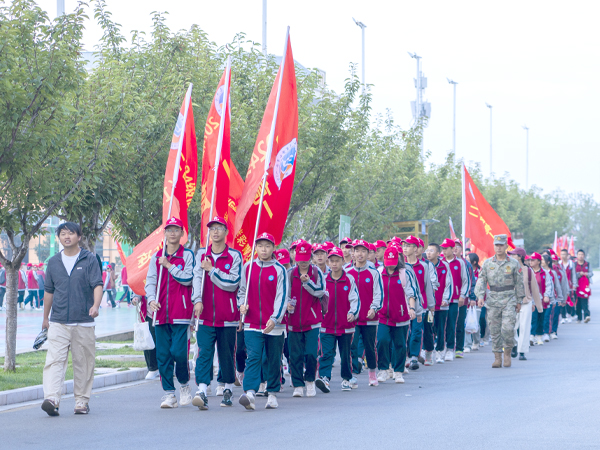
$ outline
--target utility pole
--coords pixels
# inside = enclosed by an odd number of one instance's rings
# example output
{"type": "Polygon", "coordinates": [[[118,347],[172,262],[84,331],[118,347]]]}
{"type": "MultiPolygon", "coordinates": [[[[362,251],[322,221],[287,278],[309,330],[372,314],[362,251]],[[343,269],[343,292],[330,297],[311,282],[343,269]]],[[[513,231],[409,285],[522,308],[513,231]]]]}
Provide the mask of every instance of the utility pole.
{"type": "Polygon", "coordinates": [[[458,83],[448,78],[447,79],[448,82],[453,85],[453,147],[452,145],[453,153],[453,154],[456,159],[456,149],[455,145],[456,129],[456,86],[458,83]]]}
{"type": "Polygon", "coordinates": [[[357,26],[361,27],[362,41],[362,62],[361,66],[362,78],[362,93],[364,96],[366,84],[365,83],[365,30],[366,26],[364,23],[360,22],[353,18],[353,20],[357,26]]]}
{"type": "Polygon", "coordinates": [[[490,177],[492,177],[492,172],[493,174],[492,167],[492,109],[492,105],[491,105],[486,102],[486,106],[489,108],[490,112],[490,177]]]}
{"type": "Polygon", "coordinates": [[[262,50],[265,57],[267,57],[267,0],[263,0],[262,21],[262,50]]]}
{"type": "Polygon", "coordinates": [[[529,134],[529,129],[530,128],[523,124],[522,128],[527,131],[526,132],[526,190],[528,190],[528,185],[529,157],[529,149],[528,144],[529,138],[528,140],[529,134]]]}
{"type": "MultiPolygon", "coordinates": [[[[423,102],[423,92],[427,85],[427,78],[423,76],[421,71],[420,60],[422,58],[415,53],[408,53],[410,57],[416,59],[417,65],[417,75],[414,81],[417,93],[416,100],[411,102],[411,108],[414,121],[414,126],[416,127],[421,123],[423,124],[423,128],[427,127],[428,123],[424,119],[429,119],[431,115],[431,106],[429,102],[423,102]]],[[[424,154],[423,136],[422,135],[421,146],[421,153],[424,154]]]]}

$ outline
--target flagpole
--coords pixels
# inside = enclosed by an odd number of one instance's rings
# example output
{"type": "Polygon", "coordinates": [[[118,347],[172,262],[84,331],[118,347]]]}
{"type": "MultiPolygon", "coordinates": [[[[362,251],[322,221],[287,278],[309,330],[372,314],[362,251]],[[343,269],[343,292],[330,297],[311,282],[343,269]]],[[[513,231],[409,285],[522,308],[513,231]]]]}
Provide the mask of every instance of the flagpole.
{"type": "MultiPolygon", "coordinates": [[[[268,173],[273,148],[274,136],[278,113],[278,109],[280,98],[282,82],[284,74],[285,64],[289,39],[289,32],[290,28],[288,25],[286,33],[285,45],[279,73],[278,88],[273,116],[265,160],[265,164],[264,171],[261,183],[261,194],[258,206],[257,218],[254,233],[250,258],[250,263],[248,276],[246,284],[246,289],[244,299],[244,306],[247,306],[248,299],[249,285],[251,277],[256,240],[258,232],[263,204],[263,202],[266,180],[268,173]]],[[[244,315],[241,315],[241,321],[244,322],[244,315]]]]}
{"type": "Polygon", "coordinates": [[[463,247],[462,245],[463,258],[465,258],[466,250],[465,248],[466,244],[465,234],[466,226],[466,208],[465,185],[465,166],[463,161],[461,174],[462,194],[462,237],[463,247]]]}
{"type": "MultiPolygon", "coordinates": [[[[178,151],[172,178],[172,186],[168,211],[167,220],[170,218],[172,210],[174,192],[177,182],[180,163],[181,159],[182,149],[185,132],[185,128],[189,106],[191,99],[191,94],[193,85],[191,82],[185,97],[184,112],[181,135],[179,140],[178,151]]],[[[156,297],[158,305],[160,298],[160,289],[163,271],[161,266],[159,273],[156,297]]],[[[163,239],[163,257],[166,253],[166,233],[163,239]]],[[[153,326],[155,326],[156,316],[156,310],[153,313],[153,326]]]]}
{"type": "MultiPolygon", "coordinates": [[[[226,116],[229,112],[229,101],[230,71],[231,65],[230,56],[228,56],[225,77],[225,82],[224,101],[221,116],[215,159],[213,183],[210,205],[209,222],[212,218],[214,209],[214,203],[217,180],[222,150],[222,146],[224,131],[224,124],[226,120],[226,116]]],[[[204,270],[202,274],[199,294],[201,303],[202,300],[204,283],[206,274],[204,270]]],[[[210,230],[209,230],[206,237],[205,252],[207,251],[210,239],[210,230]]],[[[196,315],[195,322],[195,331],[198,331],[199,321],[199,317],[196,315]]]]}

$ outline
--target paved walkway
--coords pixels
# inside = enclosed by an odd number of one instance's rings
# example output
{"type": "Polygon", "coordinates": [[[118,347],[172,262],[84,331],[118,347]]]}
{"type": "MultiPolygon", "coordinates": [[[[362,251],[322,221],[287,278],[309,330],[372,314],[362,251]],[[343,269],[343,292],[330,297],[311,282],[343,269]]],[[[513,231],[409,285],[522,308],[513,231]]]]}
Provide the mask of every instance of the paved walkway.
{"type": "MultiPolygon", "coordinates": [[[[100,309],[100,315],[96,319],[96,336],[119,332],[132,331],[135,320],[135,316],[136,308],[127,306],[124,301],[119,308],[115,309],[105,306],[100,309]]],[[[43,318],[43,310],[31,310],[28,305],[25,310],[18,310],[17,327],[17,353],[31,350],[35,339],[41,330],[41,326],[43,318]]],[[[6,311],[0,311],[0,356],[4,356],[5,352],[6,328],[6,311]]]]}

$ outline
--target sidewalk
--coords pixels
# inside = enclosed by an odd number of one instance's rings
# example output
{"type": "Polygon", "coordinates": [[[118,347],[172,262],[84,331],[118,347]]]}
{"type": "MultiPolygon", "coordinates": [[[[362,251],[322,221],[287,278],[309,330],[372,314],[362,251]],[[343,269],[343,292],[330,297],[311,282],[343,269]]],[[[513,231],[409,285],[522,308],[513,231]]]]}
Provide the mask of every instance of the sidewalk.
{"type": "MultiPolygon", "coordinates": [[[[127,306],[126,302],[123,302],[120,308],[116,309],[105,307],[100,308],[100,315],[95,319],[96,325],[96,336],[107,335],[105,334],[132,331],[135,320],[136,308],[127,306]]],[[[28,308],[24,310],[18,310],[17,325],[17,343],[16,348],[18,353],[32,350],[33,342],[41,330],[41,326],[43,318],[43,310],[32,310],[28,308]]],[[[6,311],[0,311],[0,357],[4,356],[5,351],[6,331],[6,311]]]]}

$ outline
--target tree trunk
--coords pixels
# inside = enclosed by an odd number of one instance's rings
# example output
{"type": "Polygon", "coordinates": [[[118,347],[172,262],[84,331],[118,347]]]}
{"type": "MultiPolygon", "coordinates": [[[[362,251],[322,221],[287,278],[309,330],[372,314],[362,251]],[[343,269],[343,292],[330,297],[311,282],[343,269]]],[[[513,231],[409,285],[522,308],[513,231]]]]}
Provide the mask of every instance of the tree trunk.
{"type": "Polygon", "coordinates": [[[17,324],[18,277],[19,277],[18,269],[19,265],[16,265],[17,269],[8,267],[5,267],[6,271],[6,313],[6,332],[5,353],[4,370],[8,372],[14,372],[16,368],[16,346],[17,324]]]}

